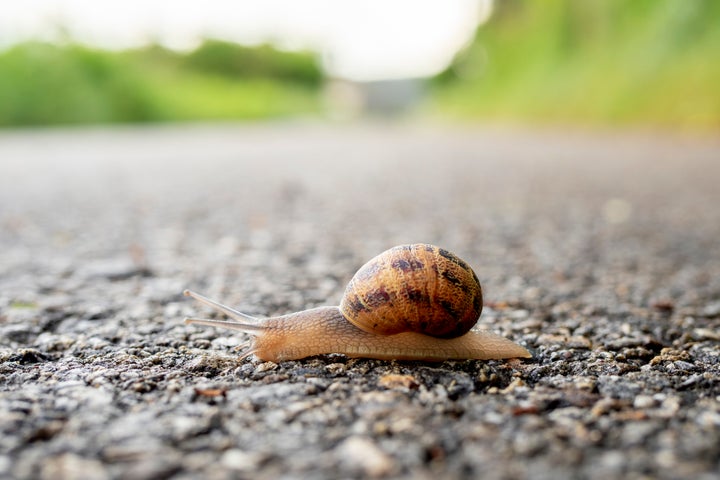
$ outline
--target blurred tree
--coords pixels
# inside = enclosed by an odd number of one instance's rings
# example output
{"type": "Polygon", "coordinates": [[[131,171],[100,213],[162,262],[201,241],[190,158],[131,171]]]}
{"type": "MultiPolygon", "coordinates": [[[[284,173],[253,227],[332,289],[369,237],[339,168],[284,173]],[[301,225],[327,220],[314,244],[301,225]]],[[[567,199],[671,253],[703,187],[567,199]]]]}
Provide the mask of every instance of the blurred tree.
{"type": "Polygon", "coordinates": [[[234,43],[217,40],[205,40],[198,48],[185,57],[183,67],[208,73],[210,72],[237,78],[270,78],[313,86],[319,86],[323,79],[323,74],[319,67],[314,54],[303,52],[287,52],[278,50],[268,45],[263,45],[256,47],[246,47],[234,43]]]}

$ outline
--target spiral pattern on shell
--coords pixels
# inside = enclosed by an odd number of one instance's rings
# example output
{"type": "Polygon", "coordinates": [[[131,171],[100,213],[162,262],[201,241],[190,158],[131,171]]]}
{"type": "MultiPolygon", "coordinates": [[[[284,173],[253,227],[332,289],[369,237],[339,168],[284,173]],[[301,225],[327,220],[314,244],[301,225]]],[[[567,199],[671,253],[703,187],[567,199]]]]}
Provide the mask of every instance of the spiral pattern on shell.
{"type": "Polygon", "coordinates": [[[470,330],[479,318],[482,308],[482,290],[477,276],[466,262],[447,250],[428,244],[399,245],[380,254],[361,267],[349,282],[340,304],[340,310],[347,320],[367,332],[387,335],[410,331],[442,338],[453,338],[464,334],[470,330]]]}

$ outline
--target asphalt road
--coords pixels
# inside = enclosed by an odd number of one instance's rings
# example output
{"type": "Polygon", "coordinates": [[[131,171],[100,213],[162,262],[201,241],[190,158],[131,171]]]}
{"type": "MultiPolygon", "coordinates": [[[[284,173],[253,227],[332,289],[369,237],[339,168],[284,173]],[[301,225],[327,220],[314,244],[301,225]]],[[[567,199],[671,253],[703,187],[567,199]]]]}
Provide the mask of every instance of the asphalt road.
{"type": "Polygon", "coordinates": [[[715,479],[720,472],[720,140],[663,133],[543,131],[389,123],[334,125],[288,123],[261,126],[233,125],[0,132],[0,478],[500,478],[686,478],[715,479]],[[244,335],[182,324],[183,316],[210,316],[208,309],[181,296],[187,287],[261,317],[338,303],[346,282],[365,261],[396,243],[434,243],[455,252],[473,266],[483,285],[486,303],[479,324],[526,346],[535,356],[529,360],[428,363],[349,359],[339,354],[277,364],[241,357],[244,335]]]}

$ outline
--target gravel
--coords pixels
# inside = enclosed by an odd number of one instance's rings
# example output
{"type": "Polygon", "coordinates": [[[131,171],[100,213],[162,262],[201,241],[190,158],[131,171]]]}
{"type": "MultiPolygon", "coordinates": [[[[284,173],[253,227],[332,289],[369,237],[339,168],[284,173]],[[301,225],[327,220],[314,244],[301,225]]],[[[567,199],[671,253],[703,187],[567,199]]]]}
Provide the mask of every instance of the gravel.
{"type": "Polygon", "coordinates": [[[232,125],[0,132],[0,478],[146,479],[525,478],[685,478],[714,479],[720,476],[720,221],[720,144],[716,139],[642,133],[531,131],[427,125],[365,124],[338,126],[291,123],[260,126],[232,125]],[[181,323],[184,316],[216,316],[180,294],[188,287],[254,315],[268,316],[339,302],[345,284],[364,261],[395,244],[432,242],[453,251],[473,265],[483,285],[486,304],[479,323],[528,347],[535,357],[525,360],[428,363],[382,361],[331,355],[279,364],[241,357],[245,336],[181,323]]]}

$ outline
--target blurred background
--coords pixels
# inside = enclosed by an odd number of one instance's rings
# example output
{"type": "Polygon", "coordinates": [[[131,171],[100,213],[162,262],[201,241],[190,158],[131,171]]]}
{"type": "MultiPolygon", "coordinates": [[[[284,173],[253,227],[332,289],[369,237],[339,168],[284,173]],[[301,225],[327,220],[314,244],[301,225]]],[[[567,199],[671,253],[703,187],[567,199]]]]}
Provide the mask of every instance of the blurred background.
{"type": "Polygon", "coordinates": [[[380,478],[378,471],[345,467],[348,439],[366,439],[349,457],[387,458],[386,478],[529,478],[717,478],[720,438],[718,343],[720,311],[720,0],[210,0],[190,2],[152,0],[0,0],[0,478],[380,478]],[[473,265],[482,283],[485,306],[479,325],[533,348],[536,360],[521,365],[463,363],[447,368],[323,359],[274,367],[237,356],[245,336],[183,325],[182,317],[211,314],[180,294],[187,287],[256,316],[278,315],[322,305],[337,305],[350,278],[364,262],[393,245],[419,242],[441,245],[473,265]],[[372,379],[390,371],[416,374],[418,387],[386,392],[372,379]],[[199,400],[196,387],[218,389],[223,399],[199,400]]]}
{"type": "Polygon", "coordinates": [[[180,5],[159,0],[130,0],[111,7],[91,0],[31,0],[0,3],[0,127],[122,123],[275,119],[280,118],[349,119],[370,115],[549,125],[628,126],[717,132],[720,127],[720,3],[712,0],[606,0],[533,2],[525,0],[410,0],[382,1],[282,0],[239,2],[218,0],[180,5]]]}

